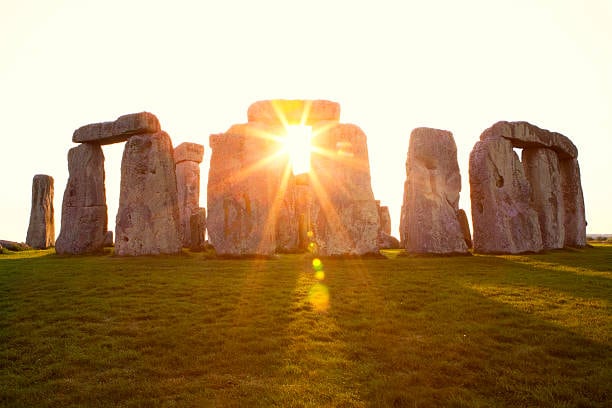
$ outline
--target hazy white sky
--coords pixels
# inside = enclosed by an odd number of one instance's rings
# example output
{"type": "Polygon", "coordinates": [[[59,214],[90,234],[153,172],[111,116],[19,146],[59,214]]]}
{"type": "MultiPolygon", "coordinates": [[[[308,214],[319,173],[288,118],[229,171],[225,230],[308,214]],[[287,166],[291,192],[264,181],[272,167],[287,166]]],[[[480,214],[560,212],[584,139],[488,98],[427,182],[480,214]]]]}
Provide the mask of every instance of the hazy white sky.
{"type": "MultiPolygon", "coordinates": [[[[68,176],[66,158],[74,129],[89,123],[112,120],[123,114],[147,110],[156,114],[175,145],[187,141],[203,144],[206,150],[202,171],[201,203],[204,207],[209,154],[208,135],[246,121],[246,110],[253,101],[273,98],[330,99],[342,104],[342,122],[358,124],[367,134],[375,197],[390,206],[395,236],[399,222],[409,134],[414,127],[425,126],[452,131],[457,144],[463,183],[461,206],[469,212],[468,155],[482,131],[498,120],[523,120],[566,135],[578,146],[589,233],[612,233],[611,203],[612,105],[612,0],[464,0],[460,1],[358,0],[157,1],[103,0],[0,0],[0,186],[0,239],[25,240],[29,219],[32,176],[47,173],[55,178],[56,231],[59,235],[62,196],[68,176]]],[[[122,145],[105,146],[109,229],[113,229],[117,208],[122,145]]]]}

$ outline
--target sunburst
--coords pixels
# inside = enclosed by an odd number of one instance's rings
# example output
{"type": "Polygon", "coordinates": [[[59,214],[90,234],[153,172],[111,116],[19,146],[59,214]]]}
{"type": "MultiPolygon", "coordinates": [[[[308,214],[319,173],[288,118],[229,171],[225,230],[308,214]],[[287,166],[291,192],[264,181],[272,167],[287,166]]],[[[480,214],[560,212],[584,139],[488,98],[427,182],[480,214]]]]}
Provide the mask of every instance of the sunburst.
{"type": "Polygon", "coordinates": [[[269,211],[263,225],[260,246],[260,252],[266,252],[265,247],[274,239],[278,223],[278,214],[285,199],[290,182],[296,175],[309,174],[310,186],[314,198],[334,233],[339,235],[339,239],[348,241],[348,234],[334,205],[331,197],[338,193],[342,194],[346,186],[340,185],[334,185],[335,191],[327,191],[329,182],[334,178],[333,174],[318,175],[311,171],[311,157],[313,153],[334,160],[341,160],[344,166],[352,167],[360,165],[359,161],[350,154],[344,154],[340,149],[346,150],[346,146],[334,146],[333,148],[313,147],[313,142],[317,137],[330,129],[336,123],[327,123],[321,126],[310,127],[308,119],[311,104],[306,101],[299,120],[296,124],[295,117],[287,118],[282,105],[273,102],[273,107],[281,125],[280,129],[273,130],[266,130],[254,127],[249,129],[249,133],[256,138],[264,139],[279,146],[270,149],[268,154],[232,176],[228,182],[235,182],[242,181],[279,161],[283,162],[282,173],[278,183],[271,192],[271,201],[269,211]],[[322,183],[321,176],[326,180],[322,183]]]}

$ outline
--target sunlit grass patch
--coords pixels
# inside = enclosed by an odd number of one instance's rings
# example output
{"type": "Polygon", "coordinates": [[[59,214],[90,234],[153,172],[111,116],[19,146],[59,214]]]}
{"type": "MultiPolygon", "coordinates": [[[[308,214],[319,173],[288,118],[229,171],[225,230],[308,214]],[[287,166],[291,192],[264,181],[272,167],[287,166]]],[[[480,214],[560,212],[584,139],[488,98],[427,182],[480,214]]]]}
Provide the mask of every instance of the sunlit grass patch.
{"type": "Polygon", "coordinates": [[[49,251],[31,251],[0,256],[0,402],[7,406],[514,406],[606,406],[612,394],[611,282],[612,247],[595,248],[525,256],[482,256],[451,258],[337,259],[316,260],[303,255],[283,255],[274,260],[216,260],[208,254],[186,252],[181,256],[122,258],[112,256],[60,257],[49,251]]]}

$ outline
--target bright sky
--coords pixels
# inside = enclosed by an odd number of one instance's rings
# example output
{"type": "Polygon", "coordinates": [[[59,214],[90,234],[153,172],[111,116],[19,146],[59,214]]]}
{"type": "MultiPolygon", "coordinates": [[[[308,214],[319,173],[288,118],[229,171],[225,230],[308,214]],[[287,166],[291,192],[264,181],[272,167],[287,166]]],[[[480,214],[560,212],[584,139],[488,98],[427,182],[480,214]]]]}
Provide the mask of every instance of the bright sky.
{"type": "MultiPolygon", "coordinates": [[[[612,105],[612,0],[464,0],[460,1],[358,0],[157,1],[103,0],[0,0],[0,192],[0,239],[25,241],[29,219],[32,177],[36,174],[50,174],[55,180],[56,234],[60,229],[62,195],[67,181],[67,157],[73,131],[84,124],[113,120],[123,114],[147,110],[157,115],[175,145],[187,141],[203,144],[206,150],[202,168],[201,205],[205,206],[209,155],[208,136],[245,121],[247,108],[254,101],[273,98],[330,99],[342,104],[341,122],[358,124],[367,134],[374,194],[390,208],[395,236],[398,229],[409,135],[412,129],[423,125],[452,131],[457,144],[463,183],[461,206],[469,213],[468,155],[483,130],[499,120],[523,120],[566,135],[578,146],[589,233],[612,233],[611,203],[612,105]]],[[[109,229],[113,229],[118,203],[122,145],[105,146],[107,200],[109,208],[109,229]]]]}

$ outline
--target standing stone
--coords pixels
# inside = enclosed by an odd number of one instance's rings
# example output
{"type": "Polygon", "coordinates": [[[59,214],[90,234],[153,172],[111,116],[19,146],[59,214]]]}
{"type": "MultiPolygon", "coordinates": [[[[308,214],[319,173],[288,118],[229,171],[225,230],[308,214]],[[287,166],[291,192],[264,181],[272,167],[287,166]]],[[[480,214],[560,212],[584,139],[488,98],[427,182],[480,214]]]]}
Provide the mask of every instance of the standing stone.
{"type": "Polygon", "coordinates": [[[456,145],[451,132],[427,128],[417,128],[411,132],[406,168],[407,176],[404,189],[404,196],[400,224],[401,244],[409,253],[451,254],[467,253],[467,247],[457,215],[461,184],[456,145]]]}
{"type": "Polygon", "coordinates": [[[339,124],[340,106],[336,103],[328,101],[273,100],[256,102],[248,109],[248,124],[234,125],[224,134],[210,135],[210,146],[212,151],[207,194],[207,227],[209,238],[218,254],[232,256],[257,255],[267,256],[279,252],[292,252],[317,246],[318,255],[361,255],[377,251],[378,214],[371,188],[366,138],[358,126],[339,124]],[[309,174],[294,175],[283,145],[283,137],[286,133],[285,124],[292,125],[302,124],[313,127],[311,166],[309,174]]]}
{"type": "Polygon", "coordinates": [[[198,208],[191,214],[190,219],[190,249],[193,251],[200,251],[204,249],[206,245],[206,208],[198,208]]]}
{"type": "Polygon", "coordinates": [[[116,222],[115,245],[115,254],[135,256],[142,255],[173,254],[181,252],[181,242],[179,238],[179,216],[174,158],[170,137],[163,131],[158,133],[132,136],[126,143],[122,159],[119,207],[116,222]]]}
{"type": "Polygon", "coordinates": [[[552,149],[544,148],[524,148],[522,154],[522,162],[526,177],[530,184],[532,192],[533,206],[537,213],[541,232],[543,249],[554,249],[563,248],[565,239],[564,218],[564,208],[563,195],[561,189],[561,176],[559,168],[559,160],[557,154],[552,149]]]}
{"type": "Polygon", "coordinates": [[[207,227],[209,238],[217,253],[224,256],[244,256],[248,255],[269,256],[275,253],[278,215],[287,191],[287,181],[290,176],[283,171],[287,163],[280,156],[275,160],[265,159],[274,156],[280,147],[277,141],[259,136],[263,133],[275,134],[276,130],[254,125],[235,125],[224,134],[210,135],[210,146],[212,150],[207,193],[207,227]]]}
{"type": "Polygon", "coordinates": [[[378,212],[379,222],[379,228],[377,240],[378,249],[396,249],[400,248],[400,244],[396,237],[391,236],[391,221],[389,209],[387,206],[381,206],[379,200],[376,200],[376,204],[378,212]]]}
{"type": "Polygon", "coordinates": [[[180,226],[180,236],[183,247],[190,247],[191,243],[190,220],[191,216],[199,207],[200,183],[200,169],[199,165],[202,161],[205,148],[201,145],[193,143],[182,143],[174,149],[174,158],[176,165],[177,189],[177,194],[179,206],[180,226]]]}
{"type": "Polygon", "coordinates": [[[466,213],[462,208],[457,211],[457,217],[467,248],[472,248],[473,246],[468,219],[466,213]]]}
{"type": "Polygon", "coordinates": [[[564,230],[565,234],[564,241],[564,246],[573,247],[582,247],[586,246],[586,223],[583,193],[581,185],[580,168],[576,158],[560,160],[561,186],[563,199],[564,213],[564,230]]]}
{"type": "Polygon", "coordinates": [[[376,203],[372,190],[366,136],[358,126],[350,124],[339,124],[321,122],[314,128],[313,147],[311,177],[311,186],[313,194],[313,202],[311,214],[315,244],[319,255],[326,256],[351,255],[362,255],[378,252],[377,240],[379,228],[379,217],[376,203]]]}
{"type": "Polygon", "coordinates": [[[477,142],[470,155],[469,166],[473,228],[473,241],[475,253],[509,253],[538,252],[542,250],[542,240],[537,213],[532,206],[530,185],[525,176],[522,164],[513,149],[512,142],[494,133],[489,135],[484,133],[481,141],[477,142]]]}
{"type": "Polygon", "coordinates": [[[32,198],[30,219],[29,226],[27,233],[26,243],[36,249],[45,249],[55,245],[54,210],[53,206],[54,188],[54,181],[52,177],[47,175],[35,175],[33,179],[32,188],[32,198]]]}
{"type": "Polygon", "coordinates": [[[110,247],[114,246],[114,236],[113,231],[106,231],[105,237],[103,245],[105,246],[103,247],[110,247]]]}
{"type": "Polygon", "coordinates": [[[104,181],[105,177],[104,168],[104,156],[100,145],[93,143],[85,143],[71,149],[68,154],[69,177],[63,198],[62,210],[61,229],[59,236],[56,242],[56,253],[61,254],[81,254],[98,252],[102,251],[107,228],[107,211],[104,181]]]}
{"type": "Polygon", "coordinates": [[[380,227],[380,232],[389,235],[391,234],[391,221],[390,214],[388,206],[381,206],[379,199],[376,202],[379,217],[380,227]]]}

